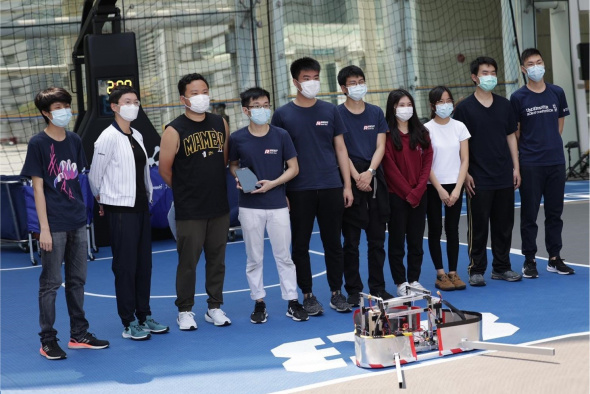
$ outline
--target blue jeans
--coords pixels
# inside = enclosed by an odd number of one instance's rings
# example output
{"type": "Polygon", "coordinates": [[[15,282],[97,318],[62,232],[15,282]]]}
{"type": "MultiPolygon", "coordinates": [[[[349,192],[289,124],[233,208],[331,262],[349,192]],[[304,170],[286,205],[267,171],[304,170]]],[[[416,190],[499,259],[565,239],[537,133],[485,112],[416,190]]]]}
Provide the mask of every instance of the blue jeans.
{"type": "Polygon", "coordinates": [[[53,246],[51,252],[41,251],[42,270],[39,280],[39,308],[40,312],[39,319],[41,330],[40,335],[42,343],[56,339],[57,332],[54,328],[55,318],[55,302],[57,291],[62,284],[61,265],[65,261],[65,287],[66,301],[70,318],[70,338],[79,339],[85,335],[89,326],[83,307],[84,299],[84,287],[87,274],[87,242],[85,226],[78,229],[65,232],[51,232],[53,246]]]}

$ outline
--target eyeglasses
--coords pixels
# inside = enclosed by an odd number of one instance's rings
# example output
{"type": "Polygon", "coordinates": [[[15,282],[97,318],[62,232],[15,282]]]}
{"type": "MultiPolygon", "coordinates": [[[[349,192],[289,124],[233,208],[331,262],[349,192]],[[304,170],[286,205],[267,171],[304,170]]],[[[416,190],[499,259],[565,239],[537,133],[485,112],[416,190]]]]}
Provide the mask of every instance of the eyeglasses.
{"type": "Polygon", "coordinates": [[[451,99],[447,99],[446,101],[442,100],[440,100],[435,103],[436,105],[445,104],[454,104],[454,101],[451,99]]]}
{"type": "Polygon", "coordinates": [[[118,104],[119,106],[128,105],[133,105],[137,107],[141,106],[140,105],[140,101],[136,101],[138,100],[134,101],[126,101],[118,104]]]}
{"type": "Polygon", "coordinates": [[[272,107],[272,105],[268,104],[266,104],[262,106],[259,105],[249,106],[246,108],[253,109],[260,109],[262,108],[267,109],[271,109],[272,107]]]}
{"type": "Polygon", "coordinates": [[[352,87],[360,85],[364,85],[367,83],[363,80],[357,82],[356,81],[352,81],[345,85],[347,87],[352,87]]]}

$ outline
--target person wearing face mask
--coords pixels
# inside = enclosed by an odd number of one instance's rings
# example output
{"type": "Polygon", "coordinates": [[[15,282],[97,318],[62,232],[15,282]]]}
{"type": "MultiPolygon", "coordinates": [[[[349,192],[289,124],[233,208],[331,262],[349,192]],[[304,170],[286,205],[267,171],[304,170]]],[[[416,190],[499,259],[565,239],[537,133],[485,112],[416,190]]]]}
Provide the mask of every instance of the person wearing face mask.
{"type": "Polygon", "coordinates": [[[460,278],[457,272],[459,249],[459,222],[463,197],[463,185],[468,169],[468,141],[470,134],[463,122],[450,118],[455,106],[451,91],[446,86],[437,86],[429,92],[429,100],[431,107],[431,120],[424,125],[429,130],[433,152],[433,161],[427,188],[428,243],[430,255],[437,272],[435,284],[436,288],[447,291],[465,289],[466,285],[460,278]],[[448,275],[444,269],[440,242],[442,233],[442,223],[443,217],[442,206],[444,206],[444,225],[446,237],[448,268],[448,275]]]}
{"type": "Polygon", "coordinates": [[[378,106],[368,103],[363,100],[367,91],[363,70],[352,64],[340,70],[337,78],[342,91],[346,97],[346,101],[337,107],[348,131],[344,136],[349,158],[351,181],[354,199],[351,207],[345,209],[342,224],[345,288],[348,294],[347,302],[354,306],[359,306],[360,298],[359,293],[364,289],[359,270],[359,248],[361,229],[365,230],[368,248],[368,283],[370,294],[385,299],[394,298],[386,291],[383,270],[386,252],[384,248],[386,224],[389,218],[389,207],[387,187],[381,164],[385,148],[386,134],[388,129],[383,112],[378,106]]]}
{"type": "Polygon", "coordinates": [[[528,75],[528,82],[511,95],[510,99],[518,124],[517,135],[522,183],[520,188],[521,204],[520,230],[522,243],[522,252],[525,258],[522,270],[524,278],[536,278],[540,275],[537,270],[535,257],[537,250],[536,240],[538,231],[537,220],[541,199],[544,199],[545,225],[545,244],[549,259],[546,270],[550,272],[566,275],[575,273],[574,269],[566,265],[561,257],[563,222],[561,218],[564,204],[565,174],[565,158],[561,136],[566,116],[570,114],[564,91],[561,87],[544,82],[545,67],[541,53],[535,47],[523,51],[521,58],[521,69],[528,75]]]}
{"type": "Polygon", "coordinates": [[[423,236],[425,225],[426,201],[426,186],[431,169],[433,152],[428,131],[420,121],[415,111],[414,99],[406,90],[398,89],[390,92],[386,106],[386,118],[389,129],[382,165],[387,183],[391,215],[388,225],[388,255],[390,268],[394,282],[397,286],[397,296],[405,296],[413,294],[414,290],[426,290],[419,282],[423,257],[423,236]],[[403,262],[407,242],[407,271],[403,262]]]}
{"type": "Polygon", "coordinates": [[[303,306],[311,317],[323,314],[323,307],[312,292],[312,276],[309,249],[310,240],[316,216],[324,250],[328,283],[331,291],[330,307],[338,312],[350,312],[352,309],[341,292],[343,281],[343,255],[341,237],[343,208],[351,206],[353,199],[351,185],[349,160],[343,136],[347,131],[335,105],[315,98],[320,89],[319,78],[321,67],[315,59],[305,57],[295,60],[291,65],[290,70],[297,93],[295,100],[277,109],[272,118],[271,124],[287,130],[292,139],[298,154],[299,174],[287,184],[287,195],[290,205],[293,250],[292,255],[297,271],[298,286],[304,294],[303,306]]]}
{"type": "Polygon", "coordinates": [[[140,104],[137,91],[132,87],[120,84],[112,90],[109,96],[109,103],[115,117],[114,122],[103,131],[95,143],[92,165],[89,175],[89,182],[93,193],[100,206],[99,215],[104,215],[106,210],[109,225],[111,246],[113,255],[112,268],[115,278],[115,289],[118,313],[124,327],[122,337],[134,340],[147,340],[153,334],[166,333],[170,328],[159,323],[153,319],[150,306],[151,279],[152,269],[151,230],[149,207],[152,197],[152,186],[147,158],[142,135],[130,125],[137,118],[140,104]]]}
{"type": "Polygon", "coordinates": [[[57,332],[54,327],[55,319],[55,303],[57,292],[62,283],[61,267],[63,261],[65,268],[65,286],[66,300],[70,321],[70,338],[68,349],[101,349],[110,346],[108,341],[98,339],[88,331],[89,325],[83,308],[84,300],[84,287],[87,275],[87,266],[86,209],[79,180],[79,173],[87,167],[87,163],[81,140],[77,134],[65,130],[71,119],[71,95],[63,88],[51,87],[38,93],[34,102],[48,126],[43,131],[31,138],[22,170],[20,176],[32,178],[36,211],[40,225],[39,244],[41,251],[42,268],[39,281],[39,321],[41,328],[40,336],[41,342],[40,354],[50,360],[66,359],[67,355],[58,344],[57,332]]]}
{"type": "Polygon", "coordinates": [[[520,185],[520,170],[518,158],[516,134],[517,124],[509,100],[492,92],[497,83],[497,62],[489,57],[478,57],[470,64],[471,78],[476,87],[475,92],[458,104],[455,110],[454,119],[463,122],[471,135],[469,142],[469,168],[464,182],[467,196],[468,234],[468,246],[470,262],[468,268],[469,282],[471,286],[486,286],[484,275],[488,265],[487,252],[488,228],[491,232],[491,246],[493,258],[491,279],[513,282],[521,280],[522,276],[511,269],[510,252],[514,219],[514,192],[520,185]]]}
{"type": "Polygon", "coordinates": [[[229,129],[227,123],[221,116],[207,112],[210,105],[209,84],[201,74],[193,73],[182,77],[178,84],[179,99],[185,108],[184,113],[166,125],[161,141],[159,157],[159,172],[163,179],[173,190],[178,256],[178,263],[176,275],[176,288],[177,296],[175,304],[178,309],[177,323],[180,330],[186,331],[198,329],[193,312],[196,277],[196,267],[203,250],[206,261],[206,277],[205,284],[208,308],[204,316],[206,321],[219,327],[231,325],[231,320],[220,307],[223,303],[223,288],[225,276],[225,254],[230,221],[230,212],[227,193],[226,174],[228,151],[229,129]]]}
{"type": "Polygon", "coordinates": [[[290,252],[291,236],[289,213],[285,191],[285,183],[294,178],[298,172],[297,152],[288,133],[283,129],[269,124],[271,113],[270,92],[258,87],[247,89],[240,94],[243,113],[250,119],[249,125],[234,132],[230,137],[230,171],[236,177],[237,187],[241,190],[239,198],[239,219],[243,234],[247,255],[246,274],[251,292],[250,297],[256,304],[249,320],[255,324],[266,323],[268,315],[264,298],[266,294],[263,283],[264,234],[266,229],[269,237],[278,272],[282,299],[288,302],[286,316],[296,321],[308,321],[308,314],[298,301],[296,271],[290,252]],[[248,168],[258,177],[257,188],[250,192],[244,192],[235,173],[240,168],[248,168]]]}

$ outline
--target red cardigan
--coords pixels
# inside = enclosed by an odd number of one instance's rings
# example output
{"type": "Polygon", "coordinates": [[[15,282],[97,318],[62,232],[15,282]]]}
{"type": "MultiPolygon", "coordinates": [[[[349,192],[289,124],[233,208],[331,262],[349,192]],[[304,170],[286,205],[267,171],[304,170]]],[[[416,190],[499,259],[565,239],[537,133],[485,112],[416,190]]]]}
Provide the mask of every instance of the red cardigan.
{"type": "Polygon", "coordinates": [[[402,150],[396,151],[388,131],[384,157],[382,163],[389,192],[394,193],[411,204],[412,207],[417,207],[426,190],[427,184],[431,169],[433,155],[432,146],[424,149],[419,144],[414,150],[410,149],[410,139],[409,134],[400,133],[402,145],[402,150]]]}

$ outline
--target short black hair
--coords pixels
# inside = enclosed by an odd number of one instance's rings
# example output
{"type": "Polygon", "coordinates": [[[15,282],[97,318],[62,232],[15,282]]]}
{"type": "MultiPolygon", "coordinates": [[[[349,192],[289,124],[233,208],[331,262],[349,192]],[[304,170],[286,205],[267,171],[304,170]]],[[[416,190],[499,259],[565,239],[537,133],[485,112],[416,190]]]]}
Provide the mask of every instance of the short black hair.
{"type": "Polygon", "coordinates": [[[270,100],[270,93],[266,90],[262,88],[258,87],[254,87],[248,89],[240,94],[240,96],[242,107],[248,107],[251,100],[255,100],[262,97],[266,97],[270,100]]]}
{"type": "Polygon", "coordinates": [[[363,70],[359,67],[354,65],[350,65],[343,68],[339,71],[337,78],[338,82],[340,86],[345,86],[347,78],[352,77],[361,77],[365,80],[365,76],[363,70]]]}
{"type": "Polygon", "coordinates": [[[440,85],[432,89],[429,93],[429,101],[431,105],[431,118],[432,120],[435,116],[436,103],[441,99],[444,92],[448,93],[450,98],[454,103],[454,99],[450,89],[445,86],[440,85]]]}
{"type": "Polygon", "coordinates": [[[523,51],[520,58],[520,62],[523,67],[524,65],[526,60],[530,57],[535,55],[539,55],[542,59],[542,55],[541,53],[538,49],[534,48],[528,48],[523,51]]]}
{"type": "Polygon", "coordinates": [[[209,89],[209,85],[207,81],[204,76],[198,73],[193,73],[185,75],[179,80],[178,85],[179,96],[184,96],[186,92],[186,86],[192,82],[196,80],[202,80],[207,86],[209,89]]]}
{"type": "MultiPolygon", "coordinates": [[[[471,74],[476,75],[478,74],[479,69],[480,65],[489,65],[493,66],[497,74],[498,68],[497,63],[493,58],[485,56],[480,56],[471,62],[470,66],[471,74]]],[[[476,84],[475,81],[474,84],[476,84]]]]}
{"type": "Polygon", "coordinates": [[[44,119],[47,124],[49,124],[49,119],[44,115],[41,111],[50,112],[50,108],[52,104],[57,103],[66,103],[71,105],[72,97],[69,92],[62,88],[58,87],[50,87],[46,89],[39,92],[36,96],[34,102],[35,105],[40,112],[44,119]]]}
{"type": "Polygon", "coordinates": [[[109,96],[108,102],[111,104],[118,104],[119,101],[121,97],[125,94],[132,93],[136,95],[139,100],[139,95],[136,89],[131,86],[125,85],[116,85],[112,90],[109,96]]]}
{"type": "Polygon", "coordinates": [[[310,70],[319,72],[321,71],[321,67],[318,61],[310,57],[304,57],[294,61],[290,67],[290,71],[293,79],[298,79],[300,72],[304,70],[310,70]]]}

